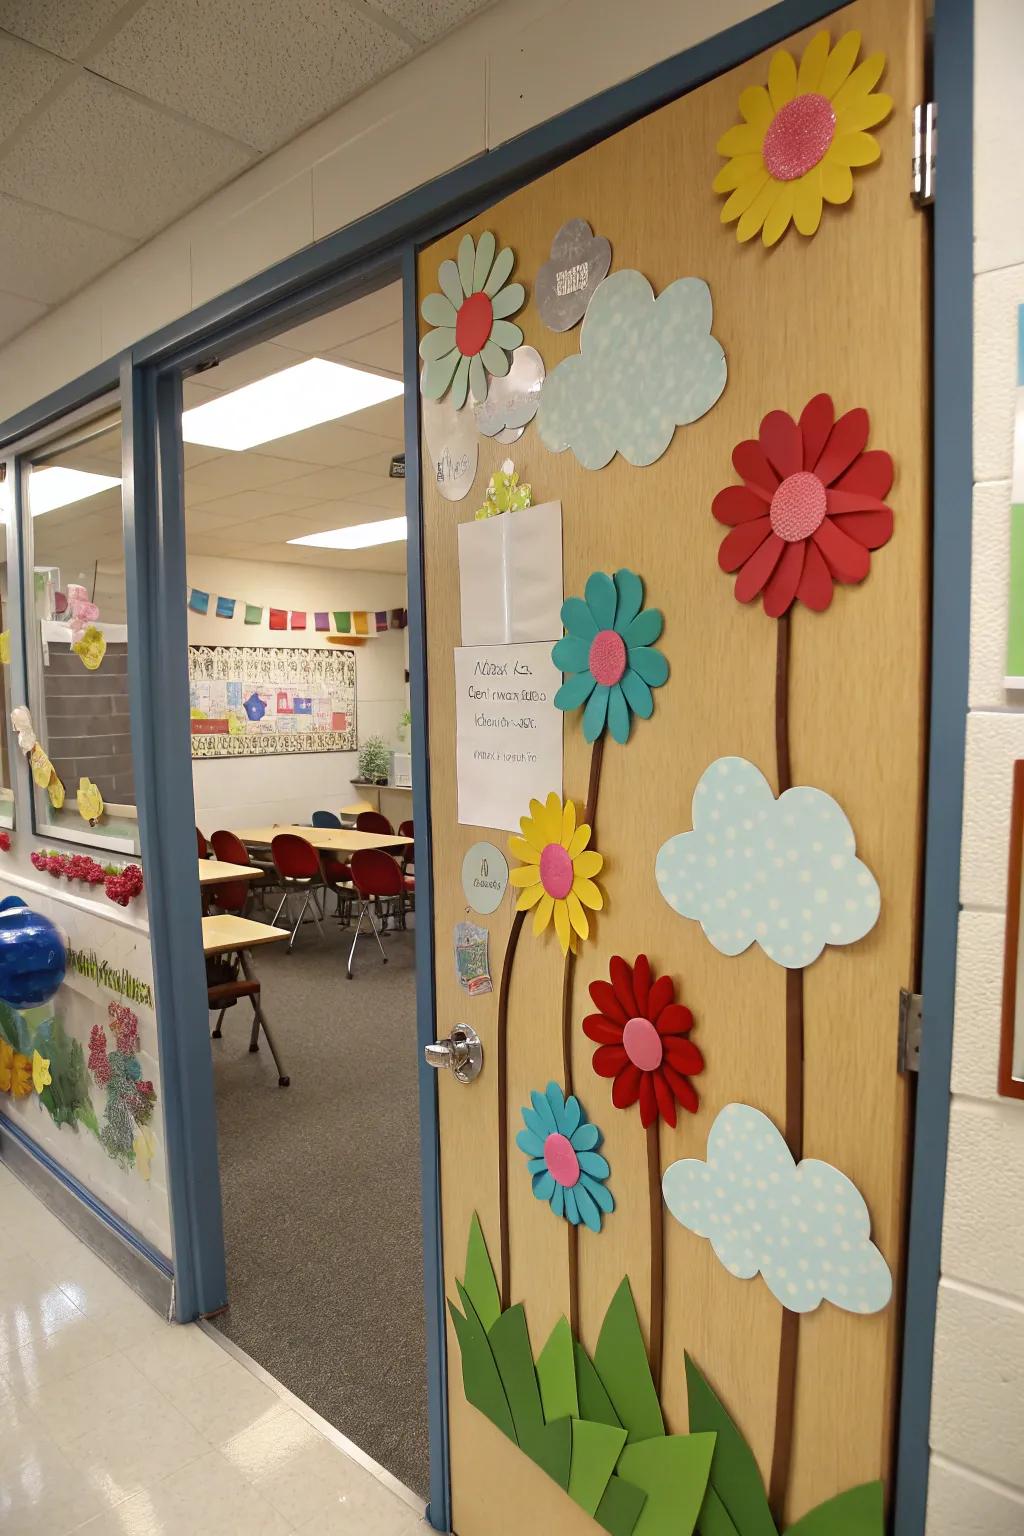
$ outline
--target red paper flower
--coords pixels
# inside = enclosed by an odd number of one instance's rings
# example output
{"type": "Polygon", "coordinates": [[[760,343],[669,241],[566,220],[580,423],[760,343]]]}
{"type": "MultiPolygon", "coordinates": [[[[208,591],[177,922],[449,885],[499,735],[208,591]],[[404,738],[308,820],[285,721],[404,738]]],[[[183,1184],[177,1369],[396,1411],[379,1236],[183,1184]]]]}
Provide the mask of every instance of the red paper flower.
{"type": "Polygon", "coordinates": [[[698,1108],[698,1096],[689,1078],[703,1070],[704,1060],[699,1049],[687,1037],[693,1025],[692,1011],[675,1001],[675,986],[670,976],[653,977],[647,957],[641,953],[632,967],[622,956],[611,957],[610,982],[598,979],[589,986],[591,997],[599,1011],[583,1020],[584,1033],[600,1045],[593,1058],[594,1070],[601,1076],[614,1078],[612,1102],[620,1110],[639,1102],[643,1127],[652,1125],[659,1115],[669,1126],[676,1126],[676,1103],[693,1114],[698,1108]]]}
{"type": "Polygon", "coordinates": [[[731,529],[719,548],[719,563],[724,572],[738,572],[735,598],[748,603],[762,593],[765,612],[773,618],[785,614],[796,598],[818,613],[830,605],[834,583],[852,584],[862,581],[870,569],[870,552],[887,543],[893,531],[893,513],[884,500],[893,482],[893,463],[886,451],[865,451],[869,430],[868,411],[854,408],[836,420],[831,396],[819,394],[807,404],[797,424],[784,410],[774,410],[762,419],[758,440],[741,441],[733,451],[733,464],[745,484],[724,489],[713,499],[713,515],[731,529]]]}

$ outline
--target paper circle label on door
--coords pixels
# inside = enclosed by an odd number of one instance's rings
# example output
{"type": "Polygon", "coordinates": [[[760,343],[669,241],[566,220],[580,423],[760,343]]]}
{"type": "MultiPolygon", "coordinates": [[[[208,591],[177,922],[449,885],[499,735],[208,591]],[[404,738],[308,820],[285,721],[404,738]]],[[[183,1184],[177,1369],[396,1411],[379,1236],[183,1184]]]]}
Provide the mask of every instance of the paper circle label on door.
{"type": "Polygon", "coordinates": [[[488,842],[480,842],[472,846],[466,853],[462,868],[462,881],[467,903],[476,911],[483,914],[490,914],[498,908],[505,893],[508,881],[508,866],[504,855],[498,847],[488,842]]]}

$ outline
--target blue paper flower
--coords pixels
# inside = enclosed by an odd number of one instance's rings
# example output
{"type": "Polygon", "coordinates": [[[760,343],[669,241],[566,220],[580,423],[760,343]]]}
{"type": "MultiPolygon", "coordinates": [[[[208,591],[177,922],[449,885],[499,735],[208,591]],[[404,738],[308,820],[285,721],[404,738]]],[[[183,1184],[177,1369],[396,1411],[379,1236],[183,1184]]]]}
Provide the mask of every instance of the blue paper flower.
{"type": "Polygon", "coordinates": [[[663,628],[662,613],[655,609],[643,609],[644,587],[639,575],[622,568],[612,576],[595,571],[586,582],[585,598],[569,597],[562,606],[561,617],[567,633],[552,649],[553,663],[567,675],[553,702],[565,712],[585,705],[582,730],[586,741],[594,742],[607,727],[616,742],[627,742],[633,714],[649,719],[653,711],[652,688],[665,683],[669,669],[665,657],[653,647],[663,628]]]}
{"type": "Polygon", "coordinates": [[[548,1202],[556,1215],[563,1216],[574,1225],[584,1224],[594,1232],[601,1231],[602,1214],[614,1210],[614,1199],[605,1184],[610,1172],[609,1163],[596,1151],[602,1140],[600,1129],[588,1122],[578,1100],[572,1095],[567,1100],[556,1082],[550,1082],[544,1094],[537,1091],[531,1093],[532,1109],[524,1106],[521,1110],[526,1129],[517,1133],[517,1145],[527,1155],[534,1197],[548,1202]]]}

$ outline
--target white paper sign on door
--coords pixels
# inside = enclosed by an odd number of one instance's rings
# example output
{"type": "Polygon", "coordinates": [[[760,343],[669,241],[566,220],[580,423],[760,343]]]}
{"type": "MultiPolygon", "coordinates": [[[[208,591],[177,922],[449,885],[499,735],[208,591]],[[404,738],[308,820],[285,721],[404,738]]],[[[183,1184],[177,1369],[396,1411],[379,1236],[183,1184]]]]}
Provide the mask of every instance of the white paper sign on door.
{"type": "Polygon", "coordinates": [[[561,503],[550,502],[458,526],[462,636],[463,646],[487,645],[560,639],[563,633],[560,614],[563,597],[561,503]]]}
{"type": "Polygon", "coordinates": [[[551,645],[546,642],[511,645],[463,647],[455,650],[458,823],[519,832],[521,816],[528,814],[530,798],[544,799],[551,790],[562,792],[562,713],[552,703],[563,677],[551,661],[551,645]]]}

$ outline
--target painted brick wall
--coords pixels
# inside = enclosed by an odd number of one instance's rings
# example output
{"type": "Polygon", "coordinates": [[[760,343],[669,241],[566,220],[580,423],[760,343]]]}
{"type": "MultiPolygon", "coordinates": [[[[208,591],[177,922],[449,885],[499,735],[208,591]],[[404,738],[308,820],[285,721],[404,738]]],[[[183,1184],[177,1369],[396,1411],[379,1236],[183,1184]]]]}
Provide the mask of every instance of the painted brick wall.
{"type": "Polygon", "coordinates": [[[998,1099],[995,1089],[1000,1010],[1011,763],[1024,755],[1024,697],[1003,689],[1009,504],[1016,378],[1017,305],[1024,302],[1024,173],[1017,134],[1018,68],[1024,49],[1024,7],[1016,0],[976,0],[975,114],[975,375],[973,537],[970,680],[951,1117],[933,1401],[928,1536],[1020,1536],[1024,1523],[1024,1103],[998,1099]]]}
{"type": "Polygon", "coordinates": [[[51,646],[44,674],[45,709],[48,753],[60,778],[72,794],[83,775],[102,785],[104,796],[109,802],[134,805],[135,801],[128,690],[128,659],[126,642],[110,642],[100,670],[92,672],[83,667],[81,659],[66,646],[51,646]]]}

